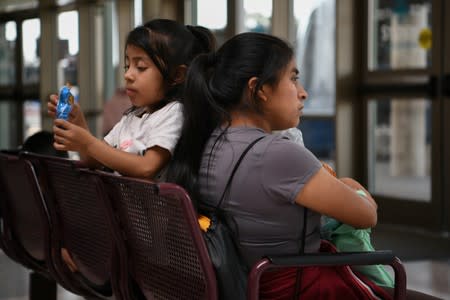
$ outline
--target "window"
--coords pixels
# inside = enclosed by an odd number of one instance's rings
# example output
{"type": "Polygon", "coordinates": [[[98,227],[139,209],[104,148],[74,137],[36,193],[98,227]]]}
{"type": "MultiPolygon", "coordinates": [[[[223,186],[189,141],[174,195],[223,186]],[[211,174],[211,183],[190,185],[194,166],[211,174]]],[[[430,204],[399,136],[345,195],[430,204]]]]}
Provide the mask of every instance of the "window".
{"type": "Polygon", "coordinates": [[[35,84],[39,83],[40,69],[39,47],[40,35],[40,21],[38,18],[25,20],[22,24],[22,42],[23,64],[23,84],[35,84]]]}
{"type": "Polygon", "coordinates": [[[78,22],[78,11],[66,11],[68,12],[63,12],[58,15],[58,41],[59,51],[58,74],[58,86],[60,87],[68,83],[72,86],[71,92],[77,97],[78,85],[78,59],[79,45],[78,22]]]}
{"type": "Polygon", "coordinates": [[[309,95],[309,100],[306,101],[304,111],[306,115],[324,115],[333,116],[335,111],[335,44],[335,0],[315,0],[309,1],[297,0],[294,2],[295,16],[297,24],[297,39],[296,44],[297,56],[297,60],[300,70],[300,78],[309,95]]]}
{"type": "Polygon", "coordinates": [[[217,30],[224,29],[227,24],[227,0],[197,0],[197,24],[208,28],[212,30],[217,30]]]}
{"type": "Polygon", "coordinates": [[[382,98],[368,100],[368,147],[369,191],[377,195],[390,196],[395,198],[429,202],[431,198],[431,109],[431,101],[427,99],[401,99],[382,98]]]}
{"type": "Polygon", "coordinates": [[[370,71],[379,70],[410,69],[427,67],[431,65],[431,42],[432,38],[431,25],[431,0],[393,1],[379,1],[371,0],[369,3],[369,17],[368,66],[370,71]]]}
{"type": "Polygon", "coordinates": [[[15,63],[15,47],[17,36],[16,22],[12,21],[0,24],[0,86],[5,86],[9,85],[14,84],[16,80],[15,63]]]}
{"type": "Polygon", "coordinates": [[[243,0],[244,12],[244,31],[260,32],[265,33],[270,33],[271,29],[272,5],[272,0],[243,0]]]}
{"type": "Polygon", "coordinates": [[[336,145],[335,140],[335,80],[335,50],[336,46],[335,37],[335,0],[294,0],[294,14],[297,26],[295,46],[297,63],[300,71],[300,80],[308,93],[308,98],[305,103],[304,114],[299,126],[303,133],[305,145],[310,150],[320,159],[334,166],[336,145]]]}

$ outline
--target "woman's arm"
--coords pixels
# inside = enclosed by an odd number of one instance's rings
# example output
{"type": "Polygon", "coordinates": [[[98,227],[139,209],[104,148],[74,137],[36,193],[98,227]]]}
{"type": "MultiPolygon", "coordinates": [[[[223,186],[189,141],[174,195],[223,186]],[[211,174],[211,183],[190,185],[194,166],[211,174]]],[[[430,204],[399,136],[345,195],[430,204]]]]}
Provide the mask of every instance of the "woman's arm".
{"type": "Polygon", "coordinates": [[[358,183],[352,179],[346,178],[339,180],[332,175],[322,167],[316,174],[312,176],[302,189],[296,196],[296,203],[302,205],[322,214],[335,218],[341,222],[357,228],[365,228],[374,227],[377,222],[377,206],[375,202],[368,192],[358,183]],[[356,189],[363,189],[367,196],[361,196],[356,193],[356,189]]]}
{"type": "Polygon", "coordinates": [[[89,166],[94,166],[98,163],[118,172],[123,175],[134,177],[151,179],[155,177],[169,161],[171,157],[170,152],[162,147],[156,146],[147,149],[144,156],[140,156],[136,154],[126,152],[112,147],[106,143],[94,137],[86,130],[76,125],[60,119],[56,119],[54,128],[55,138],[55,149],[62,150],[78,151],[83,161],[89,166]]]}

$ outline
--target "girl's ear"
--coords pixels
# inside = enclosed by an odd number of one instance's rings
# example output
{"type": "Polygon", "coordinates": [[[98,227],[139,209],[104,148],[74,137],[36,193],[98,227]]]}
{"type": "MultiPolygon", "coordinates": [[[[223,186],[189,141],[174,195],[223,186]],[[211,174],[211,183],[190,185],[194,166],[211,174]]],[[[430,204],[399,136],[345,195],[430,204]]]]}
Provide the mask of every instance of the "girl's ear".
{"type": "Polygon", "coordinates": [[[187,66],[183,64],[184,65],[180,65],[176,68],[172,83],[172,85],[177,85],[183,83],[185,79],[187,70],[187,66]]]}
{"type": "MultiPolygon", "coordinates": [[[[250,92],[250,94],[253,94],[258,82],[258,78],[256,77],[251,77],[248,82],[247,85],[248,85],[248,89],[250,92]]],[[[256,92],[256,96],[261,100],[263,101],[267,101],[268,98],[264,91],[264,86],[263,86],[256,92]]]]}

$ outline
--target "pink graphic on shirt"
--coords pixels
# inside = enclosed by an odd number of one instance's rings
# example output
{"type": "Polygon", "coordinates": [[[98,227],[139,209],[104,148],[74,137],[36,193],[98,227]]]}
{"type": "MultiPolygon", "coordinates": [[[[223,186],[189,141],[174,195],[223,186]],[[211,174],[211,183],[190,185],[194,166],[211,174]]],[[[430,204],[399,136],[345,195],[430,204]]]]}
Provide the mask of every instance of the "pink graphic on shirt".
{"type": "Polygon", "coordinates": [[[131,140],[126,140],[122,142],[119,147],[121,150],[125,150],[130,147],[133,143],[133,141],[131,140]]]}

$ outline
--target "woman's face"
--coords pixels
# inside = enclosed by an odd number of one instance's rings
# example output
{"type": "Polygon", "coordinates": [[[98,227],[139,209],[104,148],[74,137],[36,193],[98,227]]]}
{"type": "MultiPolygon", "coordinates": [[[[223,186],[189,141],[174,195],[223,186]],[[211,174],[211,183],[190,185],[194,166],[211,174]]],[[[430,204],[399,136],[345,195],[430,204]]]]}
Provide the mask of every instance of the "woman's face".
{"type": "Polygon", "coordinates": [[[262,105],[265,119],[266,119],[271,127],[271,130],[281,130],[296,127],[299,123],[302,113],[304,105],[304,102],[308,96],[302,85],[298,82],[299,77],[295,59],[292,59],[284,71],[282,72],[278,83],[273,86],[267,84],[262,87],[263,97],[262,105]]]}
{"type": "Polygon", "coordinates": [[[151,59],[143,49],[129,44],[126,48],[126,64],[124,77],[126,84],[126,92],[134,106],[139,107],[147,106],[152,107],[165,97],[165,86],[163,77],[159,70],[151,59]]]}

